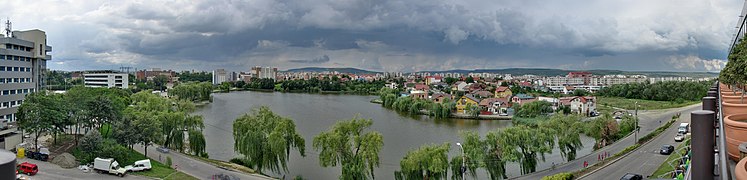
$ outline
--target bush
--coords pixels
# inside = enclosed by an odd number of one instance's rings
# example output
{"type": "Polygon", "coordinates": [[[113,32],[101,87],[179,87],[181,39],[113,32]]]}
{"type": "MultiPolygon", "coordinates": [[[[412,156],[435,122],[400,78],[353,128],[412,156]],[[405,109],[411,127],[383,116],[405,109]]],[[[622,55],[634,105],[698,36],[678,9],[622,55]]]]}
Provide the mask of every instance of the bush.
{"type": "Polygon", "coordinates": [[[87,153],[89,153],[93,152],[97,150],[99,145],[102,143],[103,139],[101,135],[98,131],[94,130],[92,130],[87,133],[81,140],[80,146],[80,151],[87,153]]]}
{"type": "Polygon", "coordinates": [[[167,156],[166,161],[166,166],[167,164],[170,168],[172,165],[172,160],[170,156],[167,156]]]}
{"type": "Polygon", "coordinates": [[[543,180],[572,180],[574,178],[573,174],[569,173],[560,173],[550,176],[546,176],[541,179],[543,180]]]}

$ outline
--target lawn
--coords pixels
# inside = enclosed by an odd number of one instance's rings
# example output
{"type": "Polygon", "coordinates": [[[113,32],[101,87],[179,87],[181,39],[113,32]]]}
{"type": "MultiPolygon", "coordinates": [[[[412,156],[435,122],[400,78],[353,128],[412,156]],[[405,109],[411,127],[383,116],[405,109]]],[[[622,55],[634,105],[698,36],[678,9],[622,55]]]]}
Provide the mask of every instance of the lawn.
{"type": "Polygon", "coordinates": [[[682,107],[694,104],[699,103],[699,101],[685,101],[681,102],[667,101],[658,101],[635,99],[630,99],[615,97],[606,97],[598,96],[598,101],[599,107],[604,106],[609,106],[631,110],[635,109],[634,103],[638,101],[639,110],[646,110],[665,109],[682,107]]]}
{"type": "Polygon", "coordinates": [[[660,177],[668,174],[674,170],[674,166],[673,168],[669,163],[675,160],[675,159],[679,159],[684,153],[686,153],[682,147],[690,143],[690,139],[688,138],[677,146],[675,149],[676,149],[675,153],[673,153],[669,155],[665,162],[662,163],[659,167],[651,176],[653,178],[669,178],[669,176],[665,177],[660,177]]]}

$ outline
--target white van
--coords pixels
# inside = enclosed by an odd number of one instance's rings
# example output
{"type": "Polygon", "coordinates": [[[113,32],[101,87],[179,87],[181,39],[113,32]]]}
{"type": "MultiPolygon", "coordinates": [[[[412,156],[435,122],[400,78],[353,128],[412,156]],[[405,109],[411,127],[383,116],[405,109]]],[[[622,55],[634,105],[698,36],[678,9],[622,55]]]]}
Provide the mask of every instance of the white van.
{"type": "Polygon", "coordinates": [[[678,129],[678,133],[680,133],[685,134],[689,132],[689,123],[681,123],[678,129]]]}

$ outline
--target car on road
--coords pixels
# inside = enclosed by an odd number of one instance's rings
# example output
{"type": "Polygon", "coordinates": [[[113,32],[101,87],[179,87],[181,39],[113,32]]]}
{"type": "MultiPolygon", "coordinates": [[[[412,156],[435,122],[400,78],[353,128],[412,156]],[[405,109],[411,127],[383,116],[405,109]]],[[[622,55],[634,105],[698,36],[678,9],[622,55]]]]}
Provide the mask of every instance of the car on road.
{"type": "Polygon", "coordinates": [[[620,178],[620,180],[641,180],[643,179],[642,175],[630,173],[626,173],[623,177],[620,178]]]}
{"type": "Polygon", "coordinates": [[[674,139],[676,142],[680,142],[684,140],[685,138],[685,134],[683,133],[678,133],[674,138],[674,139]]]}
{"type": "Polygon", "coordinates": [[[156,148],[156,150],[162,153],[169,153],[169,149],[165,147],[161,146],[161,147],[156,148]]]}
{"type": "Polygon", "coordinates": [[[17,173],[20,174],[25,174],[30,176],[38,173],[38,168],[36,164],[28,163],[29,162],[24,162],[22,163],[17,165],[17,173]]]}
{"type": "Polygon", "coordinates": [[[660,151],[660,154],[667,155],[669,155],[673,152],[675,147],[671,145],[663,145],[660,151]]]}

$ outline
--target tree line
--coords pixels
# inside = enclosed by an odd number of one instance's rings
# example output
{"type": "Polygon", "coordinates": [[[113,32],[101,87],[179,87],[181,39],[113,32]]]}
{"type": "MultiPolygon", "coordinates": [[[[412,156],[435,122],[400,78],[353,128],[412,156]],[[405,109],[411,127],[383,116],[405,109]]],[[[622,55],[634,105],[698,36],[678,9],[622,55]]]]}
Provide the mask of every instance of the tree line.
{"type": "Polygon", "coordinates": [[[81,162],[90,162],[95,157],[119,157],[111,154],[127,154],[127,148],[131,148],[136,144],[146,145],[146,156],[148,145],[157,144],[182,152],[188,152],[201,156],[208,156],[205,152],[205,142],[202,134],[203,124],[201,116],[190,115],[195,109],[194,104],[190,101],[166,98],[144,91],[133,94],[129,91],[115,88],[110,89],[100,88],[75,87],[63,94],[56,94],[44,91],[35,92],[28,95],[25,102],[20,106],[17,115],[20,129],[35,134],[34,144],[38,144],[38,139],[41,135],[48,134],[53,135],[55,142],[58,134],[68,133],[74,136],[75,146],[79,145],[78,134],[86,134],[83,138],[82,142],[85,146],[78,146],[75,153],[81,162]]]}
{"type": "Polygon", "coordinates": [[[271,90],[285,92],[307,92],[311,93],[326,92],[342,92],[364,94],[373,94],[377,93],[379,89],[385,85],[385,81],[381,80],[369,81],[353,80],[343,81],[335,75],[331,77],[317,78],[315,77],[308,80],[299,79],[291,80],[276,81],[272,79],[264,78],[263,79],[257,78],[251,78],[249,82],[239,81],[231,83],[227,83],[229,86],[241,89],[254,89],[271,90]]]}
{"type": "Polygon", "coordinates": [[[181,83],[170,89],[168,93],[169,95],[178,99],[191,101],[195,102],[200,101],[206,101],[210,100],[210,95],[213,89],[213,85],[208,82],[202,82],[198,83],[194,82],[190,82],[186,83],[181,83]]]}
{"type": "Polygon", "coordinates": [[[599,96],[624,97],[622,98],[663,101],[697,101],[706,95],[708,89],[713,82],[711,81],[664,81],[666,82],[647,83],[649,82],[638,83],[618,84],[602,88],[595,94],[599,96]]]}
{"type": "MultiPolygon", "coordinates": [[[[583,147],[580,138],[584,124],[580,120],[580,116],[570,116],[558,114],[535,125],[519,125],[491,131],[482,138],[474,131],[461,132],[464,157],[460,155],[449,158],[448,153],[451,148],[451,143],[424,145],[407,153],[400,162],[400,170],[393,173],[397,179],[446,179],[449,170],[452,174],[451,178],[456,179],[464,175],[477,177],[477,169],[484,168],[491,179],[507,179],[506,164],[512,162],[520,163],[522,174],[535,172],[539,162],[544,161],[546,155],[551,153],[554,148],[559,148],[563,158],[569,161],[575,159],[578,150],[583,147]],[[462,157],[466,160],[466,166],[462,168],[462,157]]],[[[276,114],[266,107],[261,107],[238,118],[233,125],[235,151],[243,156],[232,161],[244,164],[260,172],[268,170],[276,173],[287,172],[288,155],[294,151],[305,157],[305,140],[298,133],[293,120],[276,114]]],[[[381,164],[379,154],[384,143],[381,133],[371,130],[372,120],[355,117],[349,120],[338,122],[328,130],[320,133],[313,138],[312,147],[319,152],[318,158],[321,166],[326,167],[340,166],[342,172],[339,179],[374,179],[374,169],[381,164]]]]}
{"type": "MultiPolygon", "coordinates": [[[[424,99],[418,99],[407,96],[399,96],[399,89],[394,89],[383,87],[381,87],[379,91],[379,98],[382,102],[382,106],[386,108],[392,109],[399,112],[411,115],[417,115],[421,114],[424,109],[427,113],[427,115],[437,118],[450,118],[452,113],[456,108],[456,103],[448,99],[444,99],[444,102],[440,103],[435,103],[431,101],[424,99]]],[[[477,114],[479,114],[479,106],[478,109],[477,114]]]]}

